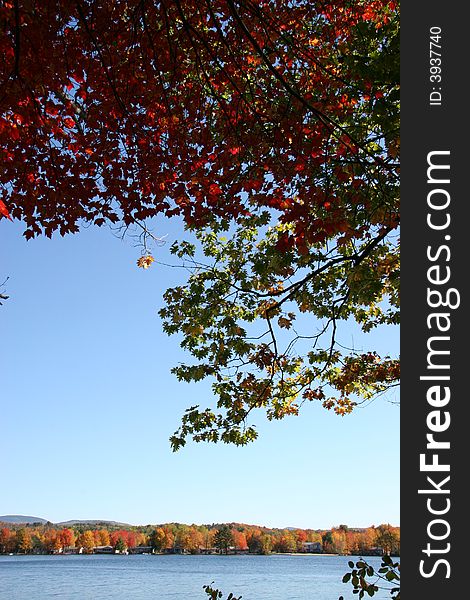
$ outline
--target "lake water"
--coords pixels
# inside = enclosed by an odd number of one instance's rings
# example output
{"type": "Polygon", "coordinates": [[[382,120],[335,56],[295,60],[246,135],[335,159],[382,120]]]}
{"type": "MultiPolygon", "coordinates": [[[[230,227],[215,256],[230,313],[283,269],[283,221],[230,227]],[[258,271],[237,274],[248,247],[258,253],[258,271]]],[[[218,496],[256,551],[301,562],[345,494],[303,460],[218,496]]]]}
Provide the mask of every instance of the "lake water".
{"type": "MultiPolygon", "coordinates": [[[[358,598],[351,593],[352,586],[341,582],[342,576],[348,571],[347,560],[357,560],[357,557],[346,557],[311,555],[292,556],[286,555],[256,556],[198,556],[104,555],[72,556],[0,556],[0,600],[46,600],[50,599],[85,600],[209,600],[201,587],[214,581],[216,586],[224,592],[224,600],[230,591],[246,600],[337,600],[341,594],[346,599],[358,598]]],[[[379,557],[368,557],[368,562],[374,566],[380,565],[379,557]]],[[[373,599],[381,600],[390,597],[388,593],[384,592],[373,599]]]]}

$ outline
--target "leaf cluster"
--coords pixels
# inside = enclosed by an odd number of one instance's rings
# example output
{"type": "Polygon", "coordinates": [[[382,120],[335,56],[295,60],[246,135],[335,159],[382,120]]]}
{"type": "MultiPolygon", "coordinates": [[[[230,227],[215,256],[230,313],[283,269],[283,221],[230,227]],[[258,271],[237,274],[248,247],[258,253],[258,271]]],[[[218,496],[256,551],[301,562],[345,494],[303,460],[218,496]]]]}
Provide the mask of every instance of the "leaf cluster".
{"type": "MultiPolygon", "coordinates": [[[[223,592],[211,586],[215,583],[213,582],[209,585],[204,585],[203,588],[208,597],[212,600],[217,600],[223,598],[223,592]]],[[[241,600],[243,596],[236,597],[230,592],[225,600],[241,600]]]]}
{"type": "MultiPolygon", "coordinates": [[[[353,587],[353,593],[358,595],[361,600],[366,594],[370,597],[372,597],[381,590],[388,590],[392,600],[400,600],[400,564],[397,560],[395,563],[389,555],[383,555],[380,568],[377,570],[362,559],[356,562],[351,561],[347,562],[351,570],[344,575],[342,581],[346,583],[350,582],[353,587]]],[[[339,600],[344,600],[343,596],[340,596],[339,600]]]]}
{"type": "Polygon", "coordinates": [[[172,251],[184,264],[190,273],[186,284],[169,289],[164,295],[165,305],[159,312],[166,333],[180,335],[181,346],[196,362],[175,366],[173,371],[180,381],[195,382],[211,377],[218,411],[191,406],[183,416],[182,427],[171,439],[174,450],[183,445],[188,435],[197,441],[221,441],[243,445],[256,438],[256,429],[246,420],[254,409],[263,409],[270,420],[298,414],[302,402],[317,400],[340,415],[349,414],[360,398],[367,400],[395,384],[399,377],[398,360],[386,356],[381,358],[375,351],[361,352],[343,347],[336,338],[339,324],[353,318],[365,333],[380,325],[398,323],[397,248],[394,238],[377,232],[343,245],[332,239],[328,247],[321,243],[309,245],[307,254],[297,252],[293,249],[280,252],[278,244],[286,228],[267,211],[242,218],[237,226],[230,229],[228,224],[214,223],[206,229],[194,232],[200,247],[186,242],[172,246],[172,251]],[[204,257],[204,262],[197,261],[198,254],[204,257]]]}

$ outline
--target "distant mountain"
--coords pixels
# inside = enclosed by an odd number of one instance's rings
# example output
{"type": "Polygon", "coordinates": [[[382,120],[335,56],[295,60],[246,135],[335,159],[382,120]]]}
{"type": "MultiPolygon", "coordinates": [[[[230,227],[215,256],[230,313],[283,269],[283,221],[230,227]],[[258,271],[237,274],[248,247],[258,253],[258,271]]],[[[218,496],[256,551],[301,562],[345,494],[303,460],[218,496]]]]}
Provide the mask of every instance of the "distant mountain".
{"type": "Polygon", "coordinates": [[[19,515],[4,515],[0,517],[0,522],[15,524],[26,524],[39,523],[44,524],[48,522],[47,520],[39,517],[19,515]]]}
{"type": "Polygon", "coordinates": [[[55,525],[66,526],[80,525],[84,524],[89,525],[107,525],[125,527],[131,527],[132,525],[125,523],[107,520],[97,519],[99,520],[72,520],[55,523],[55,525]]]}
{"type": "MultiPolygon", "coordinates": [[[[131,527],[132,525],[125,523],[100,519],[93,520],[72,520],[55,523],[52,524],[66,527],[68,526],[79,525],[83,524],[88,525],[116,526],[121,527],[131,527]]],[[[15,524],[31,524],[36,523],[45,524],[49,522],[42,518],[33,516],[15,515],[4,515],[0,517],[0,522],[15,524]]]]}

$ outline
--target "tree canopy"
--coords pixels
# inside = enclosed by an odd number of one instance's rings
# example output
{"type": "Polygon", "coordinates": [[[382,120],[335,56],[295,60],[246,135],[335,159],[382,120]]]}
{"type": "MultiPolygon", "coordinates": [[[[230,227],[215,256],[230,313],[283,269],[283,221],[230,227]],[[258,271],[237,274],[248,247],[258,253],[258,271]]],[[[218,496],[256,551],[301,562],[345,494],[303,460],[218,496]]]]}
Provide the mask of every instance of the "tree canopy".
{"type": "MultiPolygon", "coordinates": [[[[171,443],[176,450],[188,438],[244,444],[257,436],[247,419],[253,408],[266,409],[269,419],[297,413],[302,402],[316,399],[339,414],[350,412],[359,396],[369,398],[398,380],[398,360],[340,347],[336,334],[339,322],[354,318],[366,333],[378,325],[398,322],[399,68],[397,4],[387,0],[165,0],[157,3],[144,0],[46,0],[41,2],[16,0],[0,6],[1,30],[0,101],[0,214],[24,221],[26,237],[76,232],[83,223],[138,225],[157,215],[180,215],[197,237],[205,259],[199,261],[197,248],[184,241],[172,249],[192,270],[187,284],[168,291],[162,315],[167,333],[183,333],[182,345],[198,362],[175,368],[178,378],[190,381],[213,377],[218,410],[190,407],[171,443]]],[[[139,266],[149,267],[154,258],[146,252],[139,266]]]]}

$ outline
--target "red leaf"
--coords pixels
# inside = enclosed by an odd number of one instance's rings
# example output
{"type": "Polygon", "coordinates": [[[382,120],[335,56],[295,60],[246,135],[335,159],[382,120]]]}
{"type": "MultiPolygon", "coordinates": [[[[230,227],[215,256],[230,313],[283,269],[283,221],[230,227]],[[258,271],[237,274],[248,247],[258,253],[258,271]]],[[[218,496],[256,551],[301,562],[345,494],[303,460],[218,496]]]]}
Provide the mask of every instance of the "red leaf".
{"type": "Polygon", "coordinates": [[[12,219],[6,206],[2,200],[0,198],[0,214],[4,216],[11,221],[12,221],[12,219]]]}

